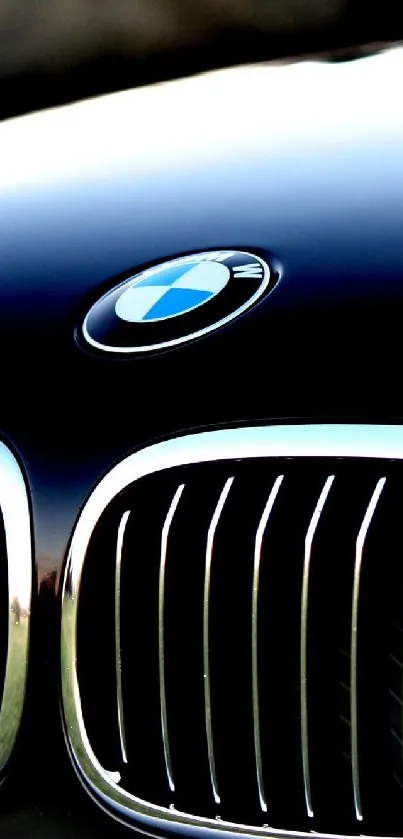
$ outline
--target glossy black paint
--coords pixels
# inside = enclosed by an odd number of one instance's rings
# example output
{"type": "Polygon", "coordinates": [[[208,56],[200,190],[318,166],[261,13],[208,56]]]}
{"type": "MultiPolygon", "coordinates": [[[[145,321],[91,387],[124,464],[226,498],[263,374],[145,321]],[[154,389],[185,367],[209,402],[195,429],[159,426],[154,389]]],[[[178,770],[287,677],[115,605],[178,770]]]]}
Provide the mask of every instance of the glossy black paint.
{"type": "MultiPolygon", "coordinates": [[[[253,70],[239,97],[248,104],[248,89],[253,100],[248,132],[236,130],[242,111],[222,92],[221,110],[229,128],[218,136],[214,118],[197,145],[181,148],[181,132],[188,130],[180,85],[172,105],[172,121],[152,150],[133,128],[133,154],[122,153],[119,117],[115,114],[116,152],[113,141],[102,153],[103,135],[93,128],[94,161],[86,151],[80,159],[80,122],[65,113],[65,143],[58,148],[54,134],[59,114],[28,117],[13,126],[0,126],[0,153],[5,176],[0,189],[0,282],[1,434],[24,463],[31,494],[35,536],[37,589],[34,594],[32,652],[27,707],[19,746],[0,796],[0,832],[5,835],[113,836],[114,826],[88,802],[69,763],[59,718],[58,673],[59,580],[71,532],[80,508],[94,485],[111,465],[138,447],[190,429],[278,419],[334,419],[400,422],[403,415],[401,384],[403,299],[403,123],[394,110],[390,87],[397,83],[395,61],[375,90],[372,81],[388,59],[382,56],[361,62],[358,83],[351,81],[345,67],[319,65],[305,89],[307,124],[291,79],[280,111],[271,106],[271,68],[267,68],[266,96],[257,93],[253,70]],[[271,294],[250,311],[217,332],[172,350],[140,358],[108,357],[85,348],[75,335],[89,306],[123,276],[164,259],[212,248],[245,249],[281,266],[282,278],[271,294]],[[317,78],[326,92],[329,69],[341,77],[329,85],[334,104],[321,102],[317,78]],[[29,138],[38,136],[38,120],[44,119],[41,154],[29,138]],[[7,168],[6,152],[17,138],[21,146],[7,168]],[[351,84],[357,100],[356,108],[347,102],[351,84]]],[[[211,87],[201,96],[195,79],[200,114],[209,116],[211,87]]],[[[156,108],[163,93],[149,90],[149,109],[156,108]]],[[[110,124],[105,104],[104,129],[110,124]]],[[[130,105],[136,115],[136,96],[130,105]]]]}

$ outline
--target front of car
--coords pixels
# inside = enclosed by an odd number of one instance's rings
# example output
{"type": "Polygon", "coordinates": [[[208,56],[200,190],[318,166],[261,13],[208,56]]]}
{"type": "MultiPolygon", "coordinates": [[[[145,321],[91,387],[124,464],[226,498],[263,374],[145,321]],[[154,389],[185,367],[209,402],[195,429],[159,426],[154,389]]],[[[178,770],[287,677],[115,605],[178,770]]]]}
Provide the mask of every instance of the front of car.
{"type": "Polygon", "coordinates": [[[345,63],[308,62],[235,68],[112,95],[4,122],[0,127],[1,179],[0,297],[2,386],[0,473],[2,592],[0,758],[3,750],[0,827],[4,835],[129,836],[133,829],[153,835],[225,833],[264,836],[321,834],[399,836],[402,830],[402,684],[400,534],[403,440],[399,379],[402,311],[403,120],[397,103],[403,52],[399,47],[345,63]]]}

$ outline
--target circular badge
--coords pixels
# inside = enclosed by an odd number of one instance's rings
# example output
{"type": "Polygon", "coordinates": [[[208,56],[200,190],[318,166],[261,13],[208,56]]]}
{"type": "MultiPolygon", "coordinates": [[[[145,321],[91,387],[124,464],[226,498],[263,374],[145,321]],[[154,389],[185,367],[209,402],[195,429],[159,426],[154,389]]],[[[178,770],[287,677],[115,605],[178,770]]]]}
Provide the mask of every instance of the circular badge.
{"type": "Polygon", "coordinates": [[[224,250],[199,253],[165,262],[132,276],[99,299],[88,312],[83,325],[83,335],[90,345],[105,352],[126,353],[141,353],[174,346],[201,336],[226,324],[248,309],[274,285],[275,276],[271,272],[269,266],[258,256],[245,252],[224,250]]]}

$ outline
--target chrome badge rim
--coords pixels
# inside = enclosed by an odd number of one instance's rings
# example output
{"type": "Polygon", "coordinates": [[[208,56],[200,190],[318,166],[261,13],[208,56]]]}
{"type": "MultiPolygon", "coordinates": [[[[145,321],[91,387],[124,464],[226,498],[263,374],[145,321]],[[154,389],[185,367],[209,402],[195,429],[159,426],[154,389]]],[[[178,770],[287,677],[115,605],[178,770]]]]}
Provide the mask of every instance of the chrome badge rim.
{"type": "Polygon", "coordinates": [[[89,346],[107,353],[142,354],[186,343],[221,328],[247,311],[273,288],[279,277],[260,256],[247,251],[222,250],[201,252],[162,262],[152,267],[134,274],[111,289],[94,303],[85,317],[82,328],[83,337],[89,346]]]}

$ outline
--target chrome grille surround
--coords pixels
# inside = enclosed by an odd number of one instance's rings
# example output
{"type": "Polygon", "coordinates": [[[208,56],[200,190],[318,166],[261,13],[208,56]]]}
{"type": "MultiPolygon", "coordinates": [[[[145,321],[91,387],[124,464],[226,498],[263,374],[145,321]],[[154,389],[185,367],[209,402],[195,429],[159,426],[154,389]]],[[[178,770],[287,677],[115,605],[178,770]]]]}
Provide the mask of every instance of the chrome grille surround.
{"type": "MultiPolygon", "coordinates": [[[[402,426],[314,424],[248,427],[192,434],[156,444],[129,456],[110,471],[96,487],[83,509],[73,534],[67,561],[62,594],[62,634],[61,641],[62,693],[66,738],[78,774],[95,799],[118,819],[152,835],[170,832],[186,832],[205,835],[220,832],[226,835],[307,837],[312,834],[296,831],[283,831],[264,825],[259,827],[192,815],[175,809],[154,805],[120,788],[120,775],[103,767],[92,749],[86,730],[82,710],[77,672],[77,616],[81,575],[91,535],[102,513],[119,492],[142,477],[178,466],[218,461],[260,458],[330,458],[366,458],[392,460],[403,460],[403,430],[402,426]]],[[[358,589],[362,542],[372,514],[383,487],[383,480],[378,482],[357,540],[356,569],[352,623],[352,667],[354,662],[354,634],[355,606],[358,589]]],[[[318,501],[306,539],[305,554],[305,568],[308,574],[310,546],[316,525],[334,477],[329,476],[318,501]]],[[[308,816],[310,807],[306,715],[304,711],[304,691],[301,692],[302,744],[308,816]]],[[[356,698],[352,688],[352,777],[358,821],[360,817],[358,779],[358,766],[355,749],[354,715],[356,698]]],[[[304,590],[302,599],[301,622],[301,660],[303,660],[304,610],[307,594],[304,590]]],[[[259,739],[259,706],[255,700],[254,715],[255,741],[259,739]]],[[[259,749],[256,749],[257,776],[261,801],[265,798],[259,769],[259,749]]],[[[257,534],[254,582],[258,584],[259,547],[257,534]]],[[[208,695],[206,699],[207,735],[208,731],[208,695]]],[[[212,776],[213,793],[215,788],[213,771],[212,776]]],[[[336,834],[320,833],[329,837],[336,834]]]]}
{"type": "Polygon", "coordinates": [[[8,641],[4,682],[0,707],[0,772],[4,769],[13,749],[20,725],[24,701],[28,661],[32,583],[32,552],[30,514],[26,486],[21,470],[14,456],[4,444],[0,441],[0,508],[3,519],[8,577],[8,641]]]}

